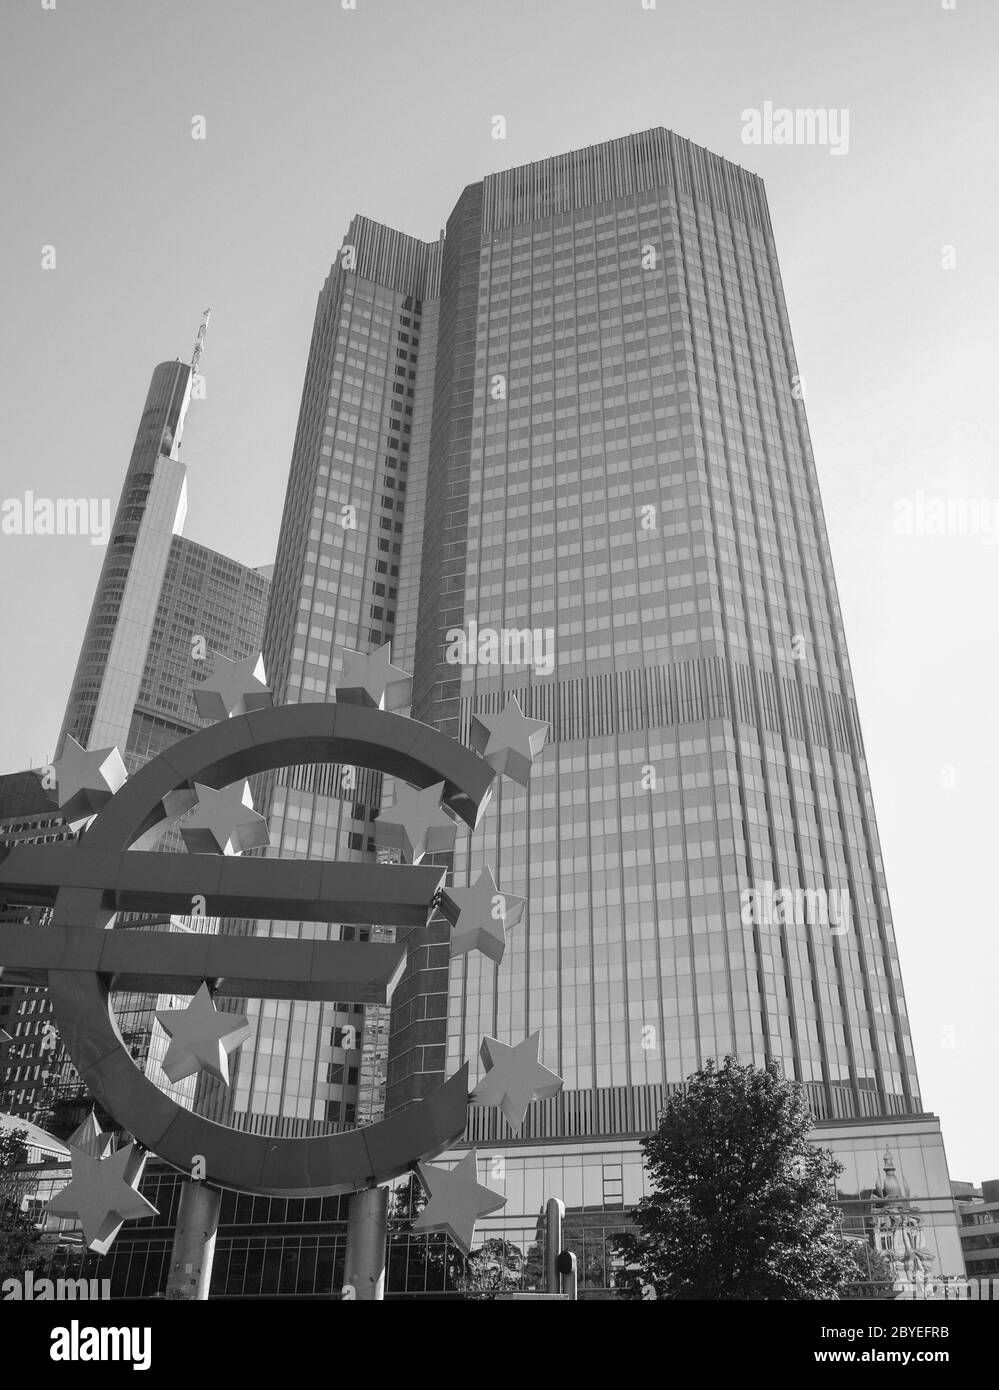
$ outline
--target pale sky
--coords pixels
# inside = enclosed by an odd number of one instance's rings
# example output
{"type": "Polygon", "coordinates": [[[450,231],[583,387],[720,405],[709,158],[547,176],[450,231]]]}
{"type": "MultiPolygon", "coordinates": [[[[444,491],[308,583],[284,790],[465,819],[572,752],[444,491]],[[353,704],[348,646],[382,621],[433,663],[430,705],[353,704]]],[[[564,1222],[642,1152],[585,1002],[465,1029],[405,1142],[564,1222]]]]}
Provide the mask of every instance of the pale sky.
{"type": "MultiPolygon", "coordinates": [[[[252,565],[273,560],[317,293],[355,211],[424,238],[436,238],[462,188],[487,173],[661,124],[762,175],[766,182],[845,618],[926,1109],[941,1115],[952,1178],[999,1177],[996,906],[990,894],[999,809],[996,739],[997,599],[999,502],[996,390],[996,75],[999,5],[981,0],[699,0],[699,4],[621,0],[365,0],[346,12],[336,0],[47,0],[9,0],[0,14],[0,173],[3,185],[0,496],[117,498],[152,368],[162,359],[189,358],[203,308],[214,309],[203,366],[208,398],[191,407],[182,452],[190,470],[188,536],[252,565]],[[849,111],[849,148],[743,144],[743,111],[766,104],[849,111]],[[919,497],[980,506],[970,534],[895,534],[896,505],[919,497]],[[506,117],[507,139],[492,139],[493,116],[506,117]],[[56,269],[42,269],[42,247],[55,247],[56,269]],[[204,116],[206,139],[191,139],[194,117],[204,116]]],[[[52,755],[103,553],[87,537],[0,536],[2,691],[0,772],[36,765],[52,755]]]]}

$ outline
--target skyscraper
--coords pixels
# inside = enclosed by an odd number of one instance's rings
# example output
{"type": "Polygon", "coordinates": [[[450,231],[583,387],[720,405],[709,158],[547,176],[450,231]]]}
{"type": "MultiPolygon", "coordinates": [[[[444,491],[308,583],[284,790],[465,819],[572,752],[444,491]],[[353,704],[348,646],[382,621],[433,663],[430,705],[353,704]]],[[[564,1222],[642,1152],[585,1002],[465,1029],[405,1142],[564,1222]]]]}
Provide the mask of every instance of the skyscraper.
{"type": "MultiPolygon", "coordinates": [[[[278,702],[327,701],[341,672],[336,647],[367,650],[392,638],[397,661],[411,659],[415,634],[420,525],[415,521],[421,504],[410,488],[411,477],[424,486],[429,439],[440,250],[358,217],[320,295],[294,448],[263,645],[267,677],[278,702]]],[[[385,1011],[363,1011],[350,1000],[335,1005],[248,1001],[245,1008],[255,1023],[258,1042],[238,1056],[231,1096],[221,1099],[227,1115],[252,1128],[302,1130],[376,1118],[384,1104],[385,1011]]],[[[270,854],[350,859],[374,856],[373,819],[383,796],[382,778],[362,769],[299,768],[267,778],[257,806],[270,816],[270,854]]],[[[258,930],[305,937],[341,930],[311,923],[269,923],[258,930]]],[[[343,927],[346,938],[391,939],[390,933],[343,927]]]]}
{"type": "Polygon", "coordinates": [[[173,537],[182,533],[187,507],[186,466],[178,459],[183,427],[191,397],[191,369],[179,361],[160,364],[154,371],[135,440],[57,745],[60,751],[67,735],[75,738],[84,748],[117,745],[123,756],[141,682],[154,613],[173,537]]]}
{"type": "Polygon", "coordinates": [[[86,749],[117,745],[130,771],[206,722],[197,713],[190,686],[203,678],[210,653],[218,651],[232,658],[247,656],[258,646],[269,589],[270,568],[252,569],[182,536],[187,510],[187,468],[180,457],[183,430],[197,379],[194,367],[179,361],[160,363],[154,371],[133,448],[58,741],[59,750],[70,735],[86,749]]]}
{"type": "MultiPolygon", "coordinates": [[[[468,1141],[523,1158],[519,1201],[526,1220],[559,1181],[592,1207],[584,1170],[596,1162],[616,1206],[664,1093],[712,1056],[778,1062],[806,1087],[817,1120],[857,1156],[848,1192],[873,1187],[885,1131],[916,1149],[940,1230],[953,1217],[938,1126],[922,1110],[855,695],[767,202],[758,177],[660,128],[488,177],[463,191],[440,241],[425,243],[357,217],[319,298],[296,436],[265,639],[267,670],[279,700],[330,700],[340,672],[337,648],[366,649],[393,638],[393,660],[414,672],[412,715],[468,742],[473,714],[498,712],[511,695],[551,732],[527,790],[503,780],[480,827],[440,861],[463,887],[489,866],[503,891],[528,900],[500,964],[478,954],[450,959],[444,919],[409,937],[409,967],[393,998],[386,1085],[388,1111],[413,1103],[477,1052],[483,1035],[513,1043],[540,1029],[543,1060],[565,1079],[563,1095],[535,1106],[518,1142],[490,1112],[472,1111],[468,1141]]],[[[258,1044],[243,1049],[235,1109],[300,1122],[352,1117],[359,1056],[336,1046],[347,1013],[313,1005],[261,1005],[258,1044]]],[[[268,791],[274,854],[371,855],[373,824],[387,791],[376,778],[329,767],[278,775],[268,791]]],[[[291,923],[265,929],[302,934],[323,929],[291,923]]]]}

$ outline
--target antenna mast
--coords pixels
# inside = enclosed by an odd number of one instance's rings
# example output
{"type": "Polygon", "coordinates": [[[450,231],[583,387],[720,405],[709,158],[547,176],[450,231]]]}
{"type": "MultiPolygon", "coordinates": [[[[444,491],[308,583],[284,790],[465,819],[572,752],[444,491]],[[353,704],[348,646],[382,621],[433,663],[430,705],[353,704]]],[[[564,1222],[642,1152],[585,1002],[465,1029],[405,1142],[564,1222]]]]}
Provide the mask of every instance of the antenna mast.
{"type": "Polygon", "coordinates": [[[192,379],[198,376],[198,370],[205,343],[207,328],[212,312],[210,308],[203,311],[202,321],[199,328],[191,361],[192,379]]]}

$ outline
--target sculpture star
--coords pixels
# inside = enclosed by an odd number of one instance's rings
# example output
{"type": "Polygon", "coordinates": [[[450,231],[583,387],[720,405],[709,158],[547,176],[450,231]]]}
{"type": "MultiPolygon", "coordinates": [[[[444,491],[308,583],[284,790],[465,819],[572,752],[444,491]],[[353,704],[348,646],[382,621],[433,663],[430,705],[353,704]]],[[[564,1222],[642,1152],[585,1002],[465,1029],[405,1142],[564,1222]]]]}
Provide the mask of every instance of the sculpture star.
{"type": "Polygon", "coordinates": [[[447,887],[442,892],[441,909],[452,925],[451,956],[457,956],[477,949],[498,964],[502,959],[506,944],[506,928],[516,926],[523,914],[526,899],[501,892],[490,869],[485,867],[474,885],[463,889],[447,887]]]}
{"type": "Polygon", "coordinates": [[[529,781],[534,760],[540,753],[546,741],[549,727],[545,722],[527,718],[523,713],[517,699],[512,695],[499,715],[477,714],[473,716],[471,726],[471,745],[495,771],[526,787],[529,781]]]}
{"type": "Polygon", "coordinates": [[[233,660],[215,652],[211,673],[204,681],[193,686],[192,690],[199,715],[206,719],[221,720],[236,715],[243,715],[254,710],[270,708],[273,702],[271,692],[267,685],[262,655],[257,654],[238,660],[233,660]]]}
{"type": "Polygon", "coordinates": [[[379,709],[398,708],[407,703],[411,690],[411,675],[391,663],[391,640],[368,654],[342,648],[343,673],[336,687],[337,702],[356,704],[379,709]]]}
{"type": "Polygon", "coordinates": [[[470,1253],[476,1220],[505,1206],[508,1199],[478,1182],[475,1150],[470,1150],[452,1170],[417,1163],[417,1173],[430,1199],[420,1216],[413,1222],[413,1231],[445,1231],[466,1255],[470,1253]]]}
{"type": "Polygon", "coordinates": [[[78,1149],[71,1150],[72,1178],[69,1184],[48,1203],[45,1209],[48,1214],[78,1217],[88,1248],[99,1254],[106,1254],[125,1220],[142,1218],[159,1213],[137,1190],[145,1166],[146,1154],[138,1151],[132,1142],[106,1158],[100,1159],[78,1149]]]}
{"type": "Polygon", "coordinates": [[[102,1159],[114,1151],[114,1133],[104,1133],[93,1111],[65,1142],[67,1146],[93,1158],[102,1159]]]}
{"type": "MultiPolygon", "coordinates": [[[[249,785],[246,781],[217,790],[195,782],[193,807],[178,826],[186,847],[191,853],[236,854],[271,843],[266,818],[254,811],[249,785]]],[[[186,788],[167,794],[162,800],[168,815],[187,804],[192,794],[186,788]]]]}
{"type": "Polygon", "coordinates": [[[515,1046],[509,1046],[493,1038],[484,1038],[479,1052],[487,1071],[471,1092],[472,1102],[480,1105],[499,1106],[511,1129],[519,1132],[529,1104],[534,1100],[551,1098],[559,1093],[564,1083],[556,1073],[544,1067],[539,1061],[540,1031],[515,1046]]]}
{"type": "Polygon", "coordinates": [[[374,825],[374,837],[376,846],[401,849],[411,864],[418,864],[426,854],[453,849],[457,826],[440,805],[445,786],[443,781],[421,790],[402,784],[397,785],[395,799],[392,805],[381,811],[374,825]]]}
{"type": "Polygon", "coordinates": [[[219,1080],[226,1086],[230,1084],[228,1055],[237,1050],[253,1031],[246,1017],[232,1012],[221,1012],[216,1009],[207,985],[203,983],[189,1005],[185,1009],[156,1011],[155,1016],[171,1040],[161,1066],[170,1081],[174,1083],[203,1071],[219,1080]]]}
{"type": "Polygon", "coordinates": [[[89,819],[100,811],[127,780],[127,770],[117,747],[110,747],[88,752],[70,735],[66,740],[61,755],[52,765],[56,781],[55,791],[59,809],[72,826],[89,819]]]}

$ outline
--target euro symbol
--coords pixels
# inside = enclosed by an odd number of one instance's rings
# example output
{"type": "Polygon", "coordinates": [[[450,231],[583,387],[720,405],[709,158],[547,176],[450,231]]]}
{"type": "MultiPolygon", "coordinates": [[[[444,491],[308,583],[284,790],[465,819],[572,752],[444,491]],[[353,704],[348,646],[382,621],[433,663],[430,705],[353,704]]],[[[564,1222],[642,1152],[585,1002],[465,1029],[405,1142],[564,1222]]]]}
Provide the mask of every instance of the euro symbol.
{"type": "Polygon", "coordinates": [[[198,783],[216,788],[276,768],[329,763],[368,767],[422,788],[444,781],[443,804],[474,829],[488,800],[495,773],[482,758],[456,741],[418,722],[384,711],[343,703],[281,706],[237,716],[193,734],[166,750],[127,781],[73,844],[13,847],[0,861],[0,895],[14,902],[52,904],[54,918],[48,927],[0,927],[0,975],[6,983],[47,983],[64,1045],[90,1091],[143,1146],[186,1173],[195,1154],[204,1155],[206,1180],[216,1185],[273,1195],[334,1194],[388,1181],[449,1148],[465,1130],[468,1089],[468,1064],[423,1100],[392,1118],[343,1134],[294,1139],[241,1133],[190,1113],[159,1090],[139,1069],[119,1034],[108,999],[114,988],[192,994],[207,979],[221,996],[388,1002],[405,966],[405,945],[302,941],[248,937],[101,930],[117,911],[187,914],[194,895],[206,897],[205,914],[372,925],[423,926],[437,900],[444,872],[434,867],[165,854],[146,850],[170,823],[162,801],[169,792],[198,783]]]}

